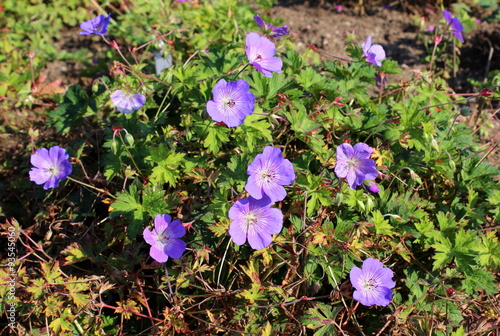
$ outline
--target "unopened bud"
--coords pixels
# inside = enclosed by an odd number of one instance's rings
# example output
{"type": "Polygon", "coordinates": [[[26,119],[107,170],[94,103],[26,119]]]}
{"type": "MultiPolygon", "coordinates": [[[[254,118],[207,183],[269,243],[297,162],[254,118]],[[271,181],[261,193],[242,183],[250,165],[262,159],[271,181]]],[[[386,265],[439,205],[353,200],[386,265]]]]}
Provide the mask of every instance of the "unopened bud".
{"type": "Polygon", "coordinates": [[[129,145],[132,146],[134,143],[134,138],[131,134],[127,133],[125,137],[126,140],[129,145]]]}
{"type": "Polygon", "coordinates": [[[460,115],[464,116],[468,116],[472,114],[472,110],[466,107],[464,107],[460,109],[460,115]]]}

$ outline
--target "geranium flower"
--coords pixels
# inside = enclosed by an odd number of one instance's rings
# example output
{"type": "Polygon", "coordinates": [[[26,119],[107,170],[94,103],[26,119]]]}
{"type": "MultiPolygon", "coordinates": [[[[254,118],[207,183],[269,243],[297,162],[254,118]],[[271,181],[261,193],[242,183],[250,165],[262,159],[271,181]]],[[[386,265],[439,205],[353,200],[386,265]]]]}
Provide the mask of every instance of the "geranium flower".
{"type": "Polygon", "coordinates": [[[269,24],[266,23],[259,15],[255,15],[254,18],[255,21],[259,26],[262,29],[266,32],[270,31],[274,34],[269,36],[279,38],[285,35],[289,34],[289,30],[287,26],[285,25],[282,27],[277,27],[273,25],[269,24]]]}
{"type": "Polygon", "coordinates": [[[369,181],[367,186],[366,184],[366,189],[372,193],[374,193],[375,194],[380,192],[380,189],[377,184],[372,181],[370,181],[369,181]]]}
{"type": "Polygon", "coordinates": [[[251,33],[247,34],[246,41],[246,54],[250,63],[260,72],[266,77],[271,78],[272,76],[272,72],[281,73],[282,69],[282,61],[279,57],[275,57],[276,49],[275,44],[265,37],[261,37],[256,33],[251,33]]]}
{"type": "Polygon", "coordinates": [[[229,211],[229,217],[232,221],[229,228],[229,233],[234,243],[238,245],[242,245],[247,241],[253,249],[262,249],[270,245],[272,241],[272,235],[280,233],[283,225],[283,215],[280,209],[275,208],[271,208],[272,203],[269,197],[265,196],[258,200],[250,196],[236,201],[229,211]]]}
{"type": "Polygon", "coordinates": [[[44,189],[55,188],[61,180],[65,179],[72,173],[72,166],[69,160],[69,156],[66,151],[66,150],[58,146],[53,146],[48,150],[44,148],[38,149],[30,158],[31,163],[34,167],[29,171],[30,180],[39,185],[44,184],[44,189]]]}
{"type": "Polygon", "coordinates": [[[151,245],[150,256],[158,262],[162,263],[167,261],[169,257],[176,259],[181,257],[186,248],[186,243],[179,238],[183,237],[185,233],[185,229],[179,220],[172,221],[170,216],[167,214],[159,214],[155,217],[153,229],[145,228],[143,232],[143,236],[146,242],[151,245]]]}
{"type": "Polygon", "coordinates": [[[373,44],[372,46],[371,39],[372,41],[371,36],[368,36],[367,40],[362,44],[363,55],[368,62],[374,65],[381,66],[381,61],[385,59],[386,55],[384,50],[382,46],[378,44],[373,44]]]}
{"type": "Polygon", "coordinates": [[[337,147],[337,162],[335,168],[335,174],[340,178],[346,178],[349,185],[353,190],[359,185],[363,184],[364,180],[374,180],[378,175],[375,162],[370,157],[374,150],[364,143],[358,143],[353,148],[350,144],[344,143],[337,147]]]}
{"type": "Polygon", "coordinates": [[[101,35],[107,34],[106,33],[108,29],[108,25],[111,18],[111,14],[108,14],[107,18],[105,15],[102,14],[90,20],[84,22],[80,24],[80,28],[84,31],[80,32],[81,35],[88,35],[92,34],[101,35]]]}
{"type": "Polygon", "coordinates": [[[447,10],[443,10],[443,15],[445,19],[447,25],[449,25],[451,31],[455,36],[458,39],[464,44],[464,40],[462,34],[463,30],[463,26],[460,21],[457,17],[452,17],[451,13],[447,10]]]}
{"type": "Polygon", "coordinates": [[[286,191],[283,185],[290,185],[295,179],[295,175],[292,163],[287,159],[283,158],[280,149],[269,146],[266,146],[262,154],[257,155],[252,163],[248,165],[247,172],[249,176],[245,189],[253,198],[260,199],[267,195],[272,202],[282,201],[286,196],[286,191]]]}
{"type": "Polygon", "coordinates": [[[120,90],[115,90],[110,96],[113,106],[117,107],[118,111],[122,113],[128,114],[133,112],[141,108],[145,103],[146,99],[144,95],[140,94],[129,94],[124,92],[120,90]]]}
{"type": "Polygon", "coordinates": [[[392,270],[384,267],[382,263],[377,259],[369,258],[363,261],[362,269],[357,267],[353,267],[350,272],[350,280],[355,290],[353,294],[353,298],[366,306],[378,305],[379,306],[386,306],[392,301],[392,288],[395,288],[395,283],[392,279],[394,274],[392,270]]]}
{"type": "Polygon", "coordinates": [[[255,96],[250,90],[249,84],[245,80],[241,80],[228,82],[222,78],[215,85],[213,89],[213,100],[208,101],[207,106],[207,112],[214,121],[219,122],[223,122],[229,127],[235,127],[241,125],[246,117],[247,116],[253,113],[255,105],[255,96]]]}

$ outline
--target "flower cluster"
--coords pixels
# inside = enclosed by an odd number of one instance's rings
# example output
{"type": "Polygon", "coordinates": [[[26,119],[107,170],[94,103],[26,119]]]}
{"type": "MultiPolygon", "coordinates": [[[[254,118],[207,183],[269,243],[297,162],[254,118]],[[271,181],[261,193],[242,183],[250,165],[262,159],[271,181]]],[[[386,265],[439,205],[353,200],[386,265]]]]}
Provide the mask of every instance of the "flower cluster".
{"type": "Polygon", "coordinates": [[[280,209],[270,208],[274,202],[283,200],[286,196],[286,192],[283,185],[291,184],[295,179],[295,175],[292,163],[288,160],[283,158],[281,151],[277,148],[266,146],[262,154],[258,154],[254,160],[248,167],[247,172],[249,176],[245,189],[250,195],[248,198],[240,199],[233,205],[229,211],[229,217],[232,221],[230,225],[229,232],[235,244],[240,245],[244,244],[247,240],[252,248],[257,249],[261,249],[267,247],[272,241],[271,234],[277,234],[281,231],[283,223],[283,215],[280,209]]]}
{"type": "MultiPolygon", "coordinates": [[[[217,122],[222,122],[229,127],[236,127],[242,124],[247,116],[253,113],[255,106],[255,96],[250,90],[250,86],[247,81],[242,79],[235,81],[228,81],[221,79],[214,86],[212,92],[213,98],[207,102],[207,112],[212,119],[217,122]]],[[[276,49],[274,44],[266,38],[260,36],[256,33],[248,33],[246,41],[246,53],[250,64],[267,77],[272,77],[272,72],[280,73],[282,68],[282,61],[279,57],[275,57],[276,49]]]]}
{"type": "MultiPolygon", "coordinates": [[[[145,97],[141,94],[136,94],[126,93],[120,90],[115,90],[110,96],[113,106],[117,107],[118,111],[122,113],[127,114],[131,113],[141,108],[145,103],[145,97]]],[[[111,18],[111,14],[108,14],[108,16],[100,15],[90,20],[81,23],[80,27],[83,31],[79,33],[82,35],[91,35],[89,34],[103,35],[107,33],[108,29],[108,25],[111,18]]],[[[106,43],[108,41],[105,39],[106,43]]]]}

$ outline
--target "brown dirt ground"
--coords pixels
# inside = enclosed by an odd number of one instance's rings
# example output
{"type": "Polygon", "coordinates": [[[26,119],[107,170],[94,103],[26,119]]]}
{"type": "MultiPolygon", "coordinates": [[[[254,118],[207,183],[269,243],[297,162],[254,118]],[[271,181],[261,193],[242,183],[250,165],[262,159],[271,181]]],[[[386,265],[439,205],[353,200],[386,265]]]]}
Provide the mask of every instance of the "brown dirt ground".
{"type": "MultiPolygon", "coordinates": [[[[425,27],[438,25],[442,17],[442,12],[434,1],[390,1],[365,1],[365,7],[360,7],[358,1],[313,0],[309,1],[293,0],[280,0],[276,6],[271,9],[270,16],[284,19],[294,36],[300,50],[305,50],[310,43],[326,53],[340,57],[347,57],[345,50],[345,39],[348,33],[355,35],[360,44],[371,34],[373,42],[383,46],[389,59],[397,60],[403,71],[401,75],[389,75],[388,80],[394,82],[411,80],[414,72],[427,70],[427,65],[421,62],[427,54],[423,44],[417,37],[419,30],[419,18],[425,17],[425,27]],[[342,5],[342,12],[337,11],[337,5],[342,5]],[[384,8],[387,3],[390,8],[384,8]]],[[[473,31],[464,34],[465,43],[459,48],[460,56],[460,69],[455,82],[449,84],[457,93],[470,93],[475,92],[466,79],[471,78],[481,81],[485,78],[488,63],[490,71],[500,68],[500,24],[481,21],[473,31]],[[492,49],[494,54],[488,61],[492,49]]],[[[489,128],[479,137],[486,150],[496,147],[488,156],[488,161],[500,167],[500,150],[498,146],[500,135],[500,115],[498,102],[496,102],[479,122],[468,120],[461,120],[470,124],[474,130],[489,128]]],[[[491,13],[475,8],[471,16],[482,19],[491,13]]]]}

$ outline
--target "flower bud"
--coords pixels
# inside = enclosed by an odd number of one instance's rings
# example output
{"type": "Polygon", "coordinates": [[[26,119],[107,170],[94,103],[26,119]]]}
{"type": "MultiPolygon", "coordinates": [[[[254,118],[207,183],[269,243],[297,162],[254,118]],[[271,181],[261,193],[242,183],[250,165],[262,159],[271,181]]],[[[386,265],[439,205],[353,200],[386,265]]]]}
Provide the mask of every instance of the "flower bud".
{"type": "Polygon", "coordinates": [[[468,116],[472,114],[472,110],[466,107],[462,107],[460,110],[460,115],[464,116],[468,116]]]}

